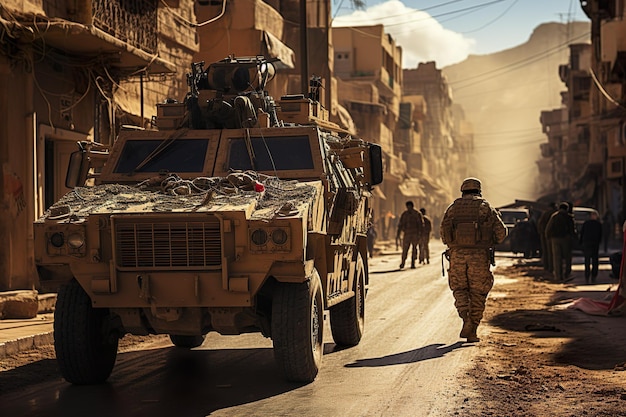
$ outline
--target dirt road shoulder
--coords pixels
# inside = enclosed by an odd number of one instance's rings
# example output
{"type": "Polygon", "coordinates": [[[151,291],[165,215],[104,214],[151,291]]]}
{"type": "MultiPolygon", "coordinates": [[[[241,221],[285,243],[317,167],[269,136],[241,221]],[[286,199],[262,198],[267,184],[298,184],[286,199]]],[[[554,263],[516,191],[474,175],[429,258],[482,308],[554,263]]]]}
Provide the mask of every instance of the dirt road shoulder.
{"type": "Polygon", "coordinates": [[[569,284],[551,283],[550,276],[538,264],[519,260],[500,266],[495,270],[496,282],[488,300],[484,321],[478,334],[482,337],[477,357],[463,384],[472,393],[457,414],[472,416],[582,416],[626,416],[626,374],[623,369],[626,358],[626,317],[592,316],[567,307],[577,298],[586,297],[601,300],[611,296],[618,285],[615,280],[587,286],[576,284],[576,280],[569,284]]]}

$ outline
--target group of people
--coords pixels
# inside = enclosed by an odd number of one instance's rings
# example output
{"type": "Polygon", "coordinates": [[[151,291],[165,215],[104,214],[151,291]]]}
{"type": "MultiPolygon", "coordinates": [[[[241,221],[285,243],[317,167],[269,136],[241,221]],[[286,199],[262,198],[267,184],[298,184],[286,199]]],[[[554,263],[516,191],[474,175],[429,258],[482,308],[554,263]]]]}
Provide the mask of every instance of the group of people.
{"type": "Polygon", "coordinates": [[[585,268],[585,283],[595,282],[599,271],[599,250],[603,237],[603,226],[595,212],[590,213],[590,218],[583,223],[580,231],[576,230],[572,208],[567,202],[561,202],[557,209],[555,205],[541,215],[538,224],[538,228],[542,244],[542,260],[544,269],[552,272],[556,282],[567,282],[571,280],[572,260],[572,246],[577,239],[583,251],[585,268]]]}
{"type": "Polygon", "coordinates": [[[406,209],[402,214],[398,223],[396,237],[396,242],[402,237],[402,253],[400,269],[404,268],[408,255],[409,249],[412,248],[411,257],[411,268],[415,269],[415,263],[418,258],[419,251],[419,263],[422,264],[430,263],[429,245],[432,229],[432,221],[426,214],[425,207],[419,210],[415,210],[413,201],[406,201],[406,209]]]}
{"type": "MultiPolygon", "coordinates": [[[[447,247],[445,254],[449,261],[448,284],[454,298],[456,310],[463,323],[459,336],[470,342],[478,342],[477,328],[482,319],[488,294],[495,281],[490,267],[494,262],[494,247],[507,237],[507,229],[499,213],[482,196],[482,185],[479,179],[471,177],[463,181],[460,188],[461,194],[445,211],[440,228],[441,239],[447,247]]],[[[538,222],[541,238],[545,266],[554,273],[555,280],[566,283],[571,273],[571,252],[574,239],[579,238],[585,257],[585,279],[595,281],[598,273],[598,253],[602,235],[602,225],[594,212],[578,233],[568,203],[561,203],[557,209],[547,211],[538,222]]],[[[400,217],[397,228],[397,238],[403,235],[400,269],[404,268],[411,247],[411,268],[415,268],[415,261],[430,263],[428,243],[432,229],[432,223],[424,208],[415,211],[413,201],[406,201],[406,209],[400,217]]]]}

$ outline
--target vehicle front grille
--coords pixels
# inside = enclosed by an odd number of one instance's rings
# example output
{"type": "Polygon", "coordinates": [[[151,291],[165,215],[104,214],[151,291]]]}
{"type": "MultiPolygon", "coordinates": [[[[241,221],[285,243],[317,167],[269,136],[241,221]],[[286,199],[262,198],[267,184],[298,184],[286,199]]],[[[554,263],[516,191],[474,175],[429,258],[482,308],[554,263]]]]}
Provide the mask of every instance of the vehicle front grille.
{"type": "Polygon", "coordinates": [[[114,223],[116,265],[120,268],[144,268],[144,269],[216,267],[221,266],[221,245],[220,222],[216,217],[204,217],[200,220],[166,221],[162,218],[157,219],[117,218],[114,223]]]}

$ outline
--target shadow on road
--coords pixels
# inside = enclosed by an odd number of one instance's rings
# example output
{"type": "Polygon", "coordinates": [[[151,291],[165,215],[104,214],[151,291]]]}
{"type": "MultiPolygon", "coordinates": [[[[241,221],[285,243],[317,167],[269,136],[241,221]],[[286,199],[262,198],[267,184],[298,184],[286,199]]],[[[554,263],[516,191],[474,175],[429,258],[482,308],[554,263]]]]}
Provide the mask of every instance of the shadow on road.
{"type": "Polygon", "coordinates": [[[12,390],[8,397],[5,392],[0,393],[0,401],[3,415],[66,417],[82,417],[88,415],[107,417],[132,416],[180,416],[199,417],[209,415],[215,411],[270,398],[306,385],[285,381],[275,363],[272,348],[217,349],[200,349],[188,350],[173,348],[160,348],[119,354],[117,364],[109,380],[104,384],[85,386],[72,385],[62,380],[53,360],[46,360],[14,370],[0,373],[4,385],[9,384],[8,378],[23,374],[30,374],[30,380],[25,383],[33,387],[28,390],[12,390]],[[39,372],[43,378],[38,377],[39,372]]]}
{"type": "Polygon", "coordinates": [[[356,367],[374,367],[413,363],[442,357],[453,350],[469,346],[461,342],[457,342],[451,345],[445,345],[441,343],[433,344],[408,351],[376,358],[361,359],[357,359],[356,362],[345,365],[345,367],[353,368],[356,367]]]}

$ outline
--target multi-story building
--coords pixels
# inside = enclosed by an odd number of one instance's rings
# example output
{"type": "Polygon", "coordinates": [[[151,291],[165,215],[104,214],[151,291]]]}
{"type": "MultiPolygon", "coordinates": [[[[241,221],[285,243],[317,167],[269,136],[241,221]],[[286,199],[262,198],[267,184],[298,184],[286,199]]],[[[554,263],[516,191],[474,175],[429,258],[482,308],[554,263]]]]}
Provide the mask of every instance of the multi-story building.
{"type": "MultiPolygon", "coordinates": [[[[568,124],[568,113],[566,107],[541,112],[540,121],[542,128],[542,132],[546,134],[549,142],[540,144],[541,154],[542,158],[537,163],[539,171],[539,183],[543,187],[538,190],[540,195],[544,195],[556,202],[557,198],[557,192],[560,188],[559,184],[566,180],[566,175],[561,171],[562,164],[560,163],[567,138],[568,124]]],[[[561,95],[565,98],[565,94],[561,95]]]]}
{"type": "Polygon", "coordinates": [[[0,124],[0,196],[0,239],[5,245],[0,254],[0,290],[32,288],[38,286],[33,258],[33,222],[57,199],[68,191],[64,183],[69,154],[76,149],[78,141],[93,141],[110,144],[121,124],[147,125],[158,101],[166,97],[183,97],[187,88],[184,75],[197,49],[194,28],[181,21],[195,21],[193,2],[173,0],[88,0],[84,1],[56,0],[4,0],[0,6],[0,110],[3,120],[0,124]]]}
{"type": "Polygon", "coordinates": [[[428,108],[423,121],[423,129],[421,133],[421,144],[422,158],[425,162],[423,170],[419,178],[423,184],[429,199],[428,203],[433,213],[443,213],[445,209],[455,197],[461,181],[470,174],[471,159],[473,151],[473,130],[471,124],[465,120],[462,109],[454,105],[449,85],[442,71],[436,68],[436,62],[419,63],[417,69],[404,69],[403,74],[403,93],[406,98],[414,95],[422,96],[427,104],[428,108]]]}
{"type": "Polygon", "coordinates": [[[581,2],[582,8],[591,21],[591,44],[570,44],[570,63],[560,66],[559,73],[568,90],[563,95],[564,108],[542,113],[541,121],[549,142],[541,145],[543,160],[539,162],[540,169],[551,170],[551,189],[545,191],[556,199],[572,201],[576,204],[593,206],[603,213],[611,214],[620,225],[626,213],[626,186],[624,167],[626,160],[626,111],[624,89],[626,82],[626,26],[624,0],[607,1],[591,0],[581,2]]]}
{"type": "Polygon", "coordinates": [[[390,212],[398,214],[404,210],[404,201],[409,198],[415,200],[416,207],[421,203],[419,199],[424,197],[423,190],[409,183],[400,188],[406,177],[406,162],[395,153],[394,146],[400,111],[402,76],[401,64],[402,60],[402,51],[391,36],[385,33],[383,24],[373,26],[332,28],[332,41],[334,52],[334,74],[337,79],[337,89],[338,105],[347,109],[353,121],[359,136],[366,140],[380,144],[384,152],[385,172],[385,180],[376,195],[373,207],[376,218],[383,219],[381,215],[390,212]]]}
{"type": "Polygon", "coordinates": [[[582,9],[591,20],[591,38],[592,48],[590,73],[593,85],[590,98],[592,121],[590,128],[592,147],[601,145],[603,152],[599,176],[603,181],[603,189],[597,200],[598,208],[602,211],[610,211],[615,215],[621,214],[618,219],[620,223],[626,218],[626,181],[624,181],[624,167],[626,160],[626,113],[624,84],[626,84],[626,5],[624,0],[615,0],[607,1],[591,0],[581,2],[582,9]]]}

